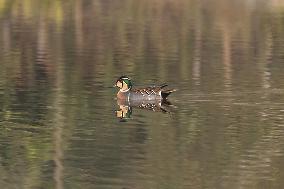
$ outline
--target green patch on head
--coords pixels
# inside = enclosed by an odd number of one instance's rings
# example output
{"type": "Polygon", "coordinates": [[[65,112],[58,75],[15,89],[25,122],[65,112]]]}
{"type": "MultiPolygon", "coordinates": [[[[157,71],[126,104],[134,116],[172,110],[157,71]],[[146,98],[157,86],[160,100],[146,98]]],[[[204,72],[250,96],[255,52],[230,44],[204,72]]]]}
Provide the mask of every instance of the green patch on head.
{"type": "Polygon", "coordinates": [[[124,84],[128,86],[127,87],[128,89],[132,88],[132,83],[130,78],[126,76],[122,76],[118,78],[117,81],[117,82],[121,82],[124,86],[124,84]]]}
{"type": "Polygon", "coordinates": [[[132,83],[130,79],[128,78],[122,78],[123,82],[126,84],[129,89],[132,88],[132,83]]]}

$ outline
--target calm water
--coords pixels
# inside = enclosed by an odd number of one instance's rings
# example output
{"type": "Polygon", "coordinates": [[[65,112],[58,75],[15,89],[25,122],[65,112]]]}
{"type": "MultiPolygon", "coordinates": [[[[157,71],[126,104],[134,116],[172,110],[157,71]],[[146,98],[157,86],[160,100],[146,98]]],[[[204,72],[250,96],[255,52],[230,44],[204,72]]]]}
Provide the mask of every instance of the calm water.
{"type": "Polygon", "coordinates": [[[163,0],[126,0],[118,1],[68,0],[64,1],[52,0],[0,0],[0,188],[10,189],[19,188],[94,189],[156,189],[269,188],[284,188],[284,0],[242,0],[238,1],[216,0],[183,0],[177,1],[163,0]],[[116,89],[111,87],[119,75],[129,75],[137,86],[165,83],[179,90],[169,97],[172,105],[166,107],[169,113],[155,112],[143,109],[124,107],[127,119],[117,119],[115,111],[120,109],[116,100],[116,89]]]}

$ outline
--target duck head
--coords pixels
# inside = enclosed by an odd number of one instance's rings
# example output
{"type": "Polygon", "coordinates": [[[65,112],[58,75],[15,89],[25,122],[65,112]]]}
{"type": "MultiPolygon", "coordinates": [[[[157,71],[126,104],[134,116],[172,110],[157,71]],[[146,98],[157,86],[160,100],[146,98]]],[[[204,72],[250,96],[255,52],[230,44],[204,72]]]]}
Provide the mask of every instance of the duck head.
{"type": "Polygon", "coordinates": [[[121,88],[120,89],[121,92],[126,92],[132,88],[132,83],[129,77],[125,76],[122,76],[118,78],[116,82],[115,87],[121,88]]]}

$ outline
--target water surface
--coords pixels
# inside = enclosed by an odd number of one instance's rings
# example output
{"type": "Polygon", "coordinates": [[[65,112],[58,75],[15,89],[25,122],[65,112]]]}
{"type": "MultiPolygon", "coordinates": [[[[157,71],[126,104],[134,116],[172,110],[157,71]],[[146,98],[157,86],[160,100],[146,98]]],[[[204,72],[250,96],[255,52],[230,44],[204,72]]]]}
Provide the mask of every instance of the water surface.
{"type": "Polygon", "coordinates": [[[184,0],[176,1],[144,0],[102,1],[96,0],[72,1],[0,0],[0,169],[0,183],[2,188],[113,188],[118,189],[197,188],[284,188],[284,17],[284,1],[266,1],[184,0]],[[149,111],[133,107],[131,112],[123,119],[117,118],[115,111],[120,109],[115,98],[117,90],[111,87],[120,75],[129,75],[137,86],[166,83],[179,90],[169,97],[171,104],[167,113],[149,111]]]}

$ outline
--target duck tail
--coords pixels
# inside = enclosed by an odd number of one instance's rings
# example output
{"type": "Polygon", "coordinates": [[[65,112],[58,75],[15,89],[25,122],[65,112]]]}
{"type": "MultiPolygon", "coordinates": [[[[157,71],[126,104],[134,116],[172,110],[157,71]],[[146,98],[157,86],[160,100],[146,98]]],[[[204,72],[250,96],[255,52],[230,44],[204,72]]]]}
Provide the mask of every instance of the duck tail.
{"type": "Polygon", "coordinates": [[[171,93],[176,91],[176,89],[169,89],[167,90],[163,90],[161,91],[161,95],[163,99],[166,99],[171,93]]]}
{"type": "Polygon", "coordinates": [[[165,84],[164,84],[160,85],[160,87],[161,89],[167,87],[169,85],[165,84]]]}

